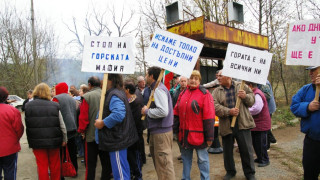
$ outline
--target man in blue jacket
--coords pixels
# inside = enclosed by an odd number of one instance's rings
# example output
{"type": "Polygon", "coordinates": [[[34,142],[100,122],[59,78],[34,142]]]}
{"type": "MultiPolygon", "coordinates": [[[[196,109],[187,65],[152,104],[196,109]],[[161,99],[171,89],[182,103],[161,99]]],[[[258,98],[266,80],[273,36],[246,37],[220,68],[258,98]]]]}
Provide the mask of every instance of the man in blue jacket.
{"type": "Polygon", "coordinates": [[[316,85],[320,85],[320,75],[318,75],[318,71],[317,67],[309,67],[306,69],[311,71],[309,73],[312,83],[306,85],[302,87],[292,99],[292,103],[290,108],[294,115],[301,118],[301,132],[306,134],[304,141],[303,154],[303,162],[302,160],[304,171],[304,180],[317,180],[319,176],[320,172],[320,126],[319,93],[315,101],[315,97],[316,85]]]}

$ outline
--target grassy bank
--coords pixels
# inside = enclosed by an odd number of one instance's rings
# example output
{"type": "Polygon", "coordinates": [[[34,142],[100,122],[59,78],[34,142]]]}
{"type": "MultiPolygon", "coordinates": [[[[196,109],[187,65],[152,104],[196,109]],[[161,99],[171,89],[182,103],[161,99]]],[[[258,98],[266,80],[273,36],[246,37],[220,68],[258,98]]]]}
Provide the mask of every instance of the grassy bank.
{"type": "Polygon", "coordinates": [[[292,126],[295,124],[291,121],[296,118],[292,113],[290,110],[290,106],[280,106],[282,107],[277,107],[276,111],[272,116],[272,123],[273,125],[286,126],[292,126]]]}

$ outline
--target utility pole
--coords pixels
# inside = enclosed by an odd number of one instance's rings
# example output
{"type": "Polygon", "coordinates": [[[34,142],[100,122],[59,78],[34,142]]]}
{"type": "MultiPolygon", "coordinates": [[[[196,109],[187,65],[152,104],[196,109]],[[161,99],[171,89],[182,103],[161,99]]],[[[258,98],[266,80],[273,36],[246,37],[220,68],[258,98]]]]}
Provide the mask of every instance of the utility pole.
{"type": "Polygon", "coordinates": [[[32,33],[32,51],[34,63],[34,68],[35,84],[37,85],[39,81],[38,80],[38,71],[37,58],[36,45],[35,28],[34,10],[33,4],[33,0],[31,0],[31,17],[32,33]]]}

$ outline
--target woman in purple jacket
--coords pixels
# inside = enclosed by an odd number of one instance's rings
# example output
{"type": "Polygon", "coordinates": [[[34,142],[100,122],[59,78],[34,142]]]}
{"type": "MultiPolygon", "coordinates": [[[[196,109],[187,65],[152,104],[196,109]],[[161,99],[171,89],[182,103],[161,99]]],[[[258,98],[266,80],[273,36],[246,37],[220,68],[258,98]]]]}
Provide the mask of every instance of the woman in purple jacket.
{"type": "Polygon", "coordinates": [[[271,128],[271,119],[269,113],[268,104],[266,98],[261,90],[257,88],[257,83],[247,82],[246,83],[252,90],[255,95],[255,102],[253,106],[249,108],[249,110],[251,114],[254,119],[256,126],[255,128],[251,129],[252,141],[253,147],[256,153],[257,157],[258,158],[253,161],[257,163],[258,163],[258,167],[264,167],[269,165],[270,163],[267,151],[267,133],[271,128]]]}

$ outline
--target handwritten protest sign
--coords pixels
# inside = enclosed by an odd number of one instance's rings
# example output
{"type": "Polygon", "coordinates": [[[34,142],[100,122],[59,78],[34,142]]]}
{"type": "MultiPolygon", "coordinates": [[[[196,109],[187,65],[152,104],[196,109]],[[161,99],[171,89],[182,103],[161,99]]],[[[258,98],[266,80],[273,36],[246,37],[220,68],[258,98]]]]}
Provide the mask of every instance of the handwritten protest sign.
{"type": "Polygon", "coordinates": [[[192,40],[182,36],[158,29],[154,34],[146,55],[146,61],[151,64],[181,75],[188,77],[190,76],[196,63],[203,46],[203,44],[197,41],[192,40]]]}
{"type": "Polygon", "coordinates": [[[288,65],[295,65],[316,66],[320,66],[320,18],[315,20],[309,20],[297,21],[293,23],[289,24],[288,35],[287,40],[286,63],[288,65]]]}
{"type": "Polygon", "coordinates": [[[134,51],[135,47],[134,42],[132,37],[112,37],[90,36],[85,36],[83,55],[82,67],[81,71],[88,72],[110,73],[121,74],[133,74],[135,70],[135,60],[134,51]]]}
{"type": "Polygon", "coordinates": [[[243,80],[265,85],[268,77],[270,66],[272,58],[272,54],[265,51],[258,50],[242,46],[229,43],[224,63],[224,67],[222,73],[222,75],[243,80]]]}

